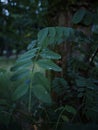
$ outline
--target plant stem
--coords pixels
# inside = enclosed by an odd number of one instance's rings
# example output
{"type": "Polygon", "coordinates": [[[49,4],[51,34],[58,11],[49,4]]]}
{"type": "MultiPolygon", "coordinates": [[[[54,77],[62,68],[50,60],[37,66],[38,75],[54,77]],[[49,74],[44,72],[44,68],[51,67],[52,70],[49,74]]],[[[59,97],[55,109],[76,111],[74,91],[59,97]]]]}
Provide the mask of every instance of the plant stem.
{"type": "Polygon", "coordinates": [[[31,75],[31,79],[29,89],[29,95],[28,108],[28,112],[30,113],[31,112],[31,108],[32,96],[32,86],[33,80],[32,76],[34,72],[35,64],[39,55],[39,54],[41,50],[41,49],[40,47],[37,53],[33,63],[31,75]]]}
{"type": "Polygon", "coordinates": [[[33,83],[32,79],[33,71],[34,73],[35,61],[32,68],[31,79],[29,89],[29,96],[28,109],[29,114],[31,111],[31,105],[32,93],[32,81],[33,83]]]}
{"type": "Polygon", "coordinates": [[[66,105],[59,115],[56,125],[55,130],[57,130],[58,124],[59,126],[60,119],[62,115],[66,108],[66,105]]]}
{"type": "Polygon", "coordinates": [[[91,65],[92,64],[94,59],[98,52],[98,48],[97,48],[91,57],[90,60],[89,64],[91,65]]]}

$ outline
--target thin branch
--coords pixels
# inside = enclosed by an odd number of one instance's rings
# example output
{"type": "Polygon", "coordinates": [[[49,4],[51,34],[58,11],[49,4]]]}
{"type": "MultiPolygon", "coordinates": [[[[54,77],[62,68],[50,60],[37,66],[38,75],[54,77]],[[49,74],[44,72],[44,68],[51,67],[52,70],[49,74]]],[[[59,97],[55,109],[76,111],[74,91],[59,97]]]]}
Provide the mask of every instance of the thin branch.
{"type": "Polygon", "coordinates": [[[96,56],[98,52],[98,47],[96,50],[92,55],[89,61],[89,63],[91,66],[93,62],[95,57],[96,57],[96,56]]]}

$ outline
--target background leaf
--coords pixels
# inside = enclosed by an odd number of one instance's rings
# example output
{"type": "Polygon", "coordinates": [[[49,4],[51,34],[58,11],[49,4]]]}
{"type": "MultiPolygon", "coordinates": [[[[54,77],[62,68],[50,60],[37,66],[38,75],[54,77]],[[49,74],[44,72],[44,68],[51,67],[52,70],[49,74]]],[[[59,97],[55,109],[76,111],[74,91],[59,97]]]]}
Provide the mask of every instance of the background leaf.
{"type": "Polygon", "coordinates": [[[80,23],[83,19],[84,15],[85,17],[86,11],[84,8],[82,8],[78,10],[74,15],[72,21],[75,25],[76,24],[80,23]]]}
{"type": "Polygon", "coordinates": [[[76,109],[74,107],[67,105],[65,106],[65,110],[69,112],[69,113],[76,114],[76,109]]]}

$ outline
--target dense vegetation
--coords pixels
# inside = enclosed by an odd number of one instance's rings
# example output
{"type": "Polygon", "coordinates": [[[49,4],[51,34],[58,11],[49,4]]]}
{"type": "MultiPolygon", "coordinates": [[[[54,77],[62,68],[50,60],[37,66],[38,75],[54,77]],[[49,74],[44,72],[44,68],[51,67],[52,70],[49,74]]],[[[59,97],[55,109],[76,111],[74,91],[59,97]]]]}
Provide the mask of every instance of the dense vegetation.
{"type": "MultiPolygon", "coordinates": [[[[20,40],[23,45],[22,47],[26,49],[25,53],[19,56],[15,63],[11,68],[10,71],[7,71],[1,67],[0,72],[0,128],[6,130],[12,129],[19,130],[39,130],[49,129],[55,130],[59,129],[63,130],[68,129],[98,129],[97,122],[98,124],[98,18],[98,14],[97,1],[92,6],[92,1],[86,2],[80,2],[80,4],[75,0],[66,1],[66,6],[64,9],[65,1],[56,1],[52,2],[49,0],[47,2],[35,1],[31,0],[30,4],[25,0],[24,2],[16,0],[17,5],[13,5],[20,9],[20,4],[23,12],[17,15],[11,15],[13,11],[13,13],[20,13],[10,7],[10,15],[6,16],[11,22],[10,27],[6,25],[6,29],[11,28],[9,29],[14,31],[13,36],[11,32],[10,38],[17,38],[12,40],[12,41],[16,42],[15,46],[20,45],[20,40]],[[32,20],[30,21],[31,16],[29,14],[33,12],[37,17],[36,22],[32,20]],[[37,24],[36,32],[33,30],[32,32],[31,26],[36,27],[37,24]],[[21,27],[22,35],[18,34],[19,27],[21,27]],[[37,8],[31,9],[32,5],[37,8]],[[11,20],[12,16],[16,19],[11,20]],[[28,7],[28,9],[24,10],[25,7],[28,7]],[[61,20],[68,20],[67,22],[61,20]],[[17,34],[19,36],[19,40],[17,37],[17,34]],[[57,10],[59,6],[60,10],[57,10]],[[13,29],[13,23],[15,28],[13,29]],[[24,38],[25,35],[28,36],[24,38]],[[19,26],[15,26],[19,24],[19,26]],[[35,38],[36,40],[32,39],[35,38]]],[[[1,8],[12,6],[12,1],[5,5],[1,3],[1,8]]],[[[2,39],[7,36],[9,40],[8,34],[4,35],[3,30],[0,36],[2,39]]],[[[31,17],[35,18],[34,16],[31,17]]]]}

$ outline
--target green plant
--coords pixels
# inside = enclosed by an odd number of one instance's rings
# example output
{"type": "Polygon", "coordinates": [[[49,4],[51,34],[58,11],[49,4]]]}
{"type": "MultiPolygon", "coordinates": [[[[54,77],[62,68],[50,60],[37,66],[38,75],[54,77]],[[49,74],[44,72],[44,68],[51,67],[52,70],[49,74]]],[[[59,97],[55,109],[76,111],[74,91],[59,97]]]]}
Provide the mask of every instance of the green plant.
{"type": "MultiPolygon", "coordinates": [[[[35,125],[43,130],[48,128],[57,129],[67,129],[68,124],[70,124],[72,128],[76,129],[80,129],[78,125],[71,125],[71,123],[78,124],[85,123],[98,123],[98,83],[98,18],[98,9],[94,8],[92,10],[92,5],[91,1],[87,3],[83,2],[84,3],[78,5],[77,0],[70,0],[69,2],[57,0],[53,2],[49,0],[44,2],[35,1],[34,11],[31,5],[32,1],[31,2],[25,1],[16,2],[10,1],[7,5],[0,3],[1,7],[0,9],[2,10],[7,7],[10,15],[8,16],[2,11],[3,19],[1,18],[0,22],[2,31],[0,39],[8,42],[9,43],[13,43],[20,49],[26,47],[27,43],[31,40],[32,34],[35,34],[39,28],[33,30],[36,30],[34,33],[32,32],[31,28],[33,23],[35,27],[36,22],[41,26],[50,25],[54,25],[53,21],[54,22],[58,21],[59,15],[63,12],[69,12],[65,14],[68,15],[79,7],[80,8],[73,17],[72,22],[75,28],[61,27],[50,27],[43,29],[38,33],[37,40],[32,41],[31,44],[28,45],[26,53],[25,53],[19,57],[15,64],[11,69],[13,72],[13,76],[11,78],[14,82],[9,81],[10,74],[5,72],[4,70],[0,70],[0,122],[0,126],[2,123],[8,127],[8,129],[14,128],[19,129],[32,129],[35,125]],[[37,15],[37,20],[32,21],[31,14],[35,14],[35,9],[39,12],[37,15]],[[50,16],[47,23],[47,18],[41,20],[40,14],[44,17],[45,14],[50,16]],[[14,13],[12,10],[14,4],[16,4],[14,9],[14,13]],[[22,43],[25,43],[24,46],[18,46],[22,43]],[[15,128],[18,124],[21,128],[15,128]],[[72,7],[72,11],[69,11],[71,8],[72,7]],[[17,14],[21,12],[21,15],[17,14]],[[8,97],[10,92],[10,98],[8,97]],[[6,36],[4,35],[6,31],[6,36]],[[57,20],[55,19],[57,16],[57,20]]],[[[88,128],[92,125],[87,124],[86,128],[83,126],[80,127],[84,129],[88,128]]],[[[94,5],[96,8],[97,2],[94,5]]]]}
{"type": "MultiPolygon", "coordinates": [[[[87,63],[84,62],[84,58],[86,54],[82,47],[81,48],[81,43],[88,41],[95,42],[94,36],[91,40],[84,34],[84,33],[71,28],[61,27],[50,27],[42,30],[38,33],[38,38],[36,42],[36,44],[32,45],[34,44],[29,45],[29,50],[21,56],[20,56],[16,62],[15,66],[14,66],[10,69],[15,72],[11,79],[14,80],[19,80],[21,83],[16,89],[13,94],[13,100],[17,100],[23,96],[24,94],[28,93],[29,98],[28,99],[28,112],[31,112],[33,110],[32,105],[34,102],[32,96],[33,95],[35,96],[39,105],[40,106],[36,109],[37,113],[42,113],[46,111],[48,115],[51,118],[52,113],[52,109],[58,119],[58,121],[54,118],[53,122],[58,122],[56,128],[57,127],[60,120],[71,122],[85,122],[85,116],[88,123],[91,120],[95,121],[97,119],[97,114],[95,114],[96,117],[93,117],[94,114],[91,114],[91,111],[95,110],[97,113],[97,78],[96,74],[94,74],[90,68],[93,68],[91,64],[92,61],[94,63],[97,57],[96,56],[87,63]],[[73,51],[72,52],[73,57],[68,59],[68,65],[66,71],[67,72],[63,74],[63,77],[59,76],[58,78],[54,77],[51,79],[52,73],[53,75],[52,71],[58,72],[60,76],[60,74],[62,70],[59,66],[54,63],[55,62],[61,58],[61,56],[53,51],[55,47],[56,46],[60,46],[64,41],[68,41],[71,42],[72,46],[73,51]],[[65,108],[65,101],[69,107],[69,111],[72,105],[72,109],[76,108],[76,114],[70,115],[71,114],[67,114],[71,112],[66,113],[65,108]],[[35,71],[36,67],[36,65],[42,68],[45,71],[41,72],[40,70],[37,72],[35,71]],[[76,47],[80,54],[76,56],[78,57],[74,57],[76,47]],[[59,112],[55,112],[55,109],[57,109],[61,107],[59,110],[59,112]],[[70,41],[69,37],[71,37],[71,41],[70,41]],[[51,114],[50,115],[49,108],[51,112],[51,114]],[[78,33],[78,38],[77,35],[77,31],[78,33]],[[44,106],[45,104],[46,102],[46,106],[44,106]],[[92,77],[94,75],[93,74],[96,76],[92,77]],[[61,113],[60,115],[58,114],[61,113]]],[[[51,119],[46,123],[51,122],[51,119]]],[[[94,49],[92,48],[92,53],[94,49]]],[[[96,70],[97,66],[95,65],[96,70]]]]}
{"type": "Polygon", "coordinates": [[[0,128],[3,129],[1,126],[5,126],[8,127],[11,119],[12,118],[12,114],[15,108],[15,104],[16,105],[12,100],[12,94],[15,88],[15,85],[17,84],[13,84],[10,80],[10,76],[11,74],[4,69],[0,68],[0,128]]]}
{"type": "MultiPolygon", "coordinates": [[[[85,57],[86,53],[82,50],[82,46],[78,47],[84,41],[88,41],[88,37],[83,34],[82,32],[78,32],[78,40],[77,37],[77,30],[71,28],[61,27],[50,27],[42,30],[38,33],[38,38],[36,42],[32,42],[32,44],[28,46],[27,52],[20,56],[17,60],[15,64],[11,69],[14,73],[11,79],[17,83],[12,90],[10,85],[11,81],[7,82],[3,81],[1,76],[1,82],[2,80],[1,86],[3,86],[2,83],[11,90],[11,96],[10,100],[12,113],[10,113],[10,108],[5,107],[7,113],[11,115],[9,116],[14,119],[20,119],[24,121],[24,123],[26,119],[29,124],[36,124],[39,128],[39,124],[43,124],[47,127],[52,127],[57,130],[61,124],[65,122],[73,123],[73,122],[77,123],[82,122],[97,122],[97,97],[98,99],[97,92],[98,94],[97,87],[97,59],[96,50],[93,56],[91,56],[91,60],[87,63],[84,62],[85,57]],[[67,60],[67,69],[59,67],[56,63],[63,57],[61,52],[61,56],[56,52],[54,52],[55,46],[59,46],[65,43],[63,42],[66,41],[72,44],[72,57],[67,60]],[[76,48],[79,52],[79,55],[74,57],[76,48]],[[18,113],[22,116],[17,117],[18,113]],[[69,38],[69,37],[71,37],[71,42],[69,38]],[[63,75],[61,74],[63,69],[63,75]],[[55,76],[53,72],[53,71],[55,71],[55,76]],[[16,106],[13,108],[13,104],[16,106]],[[94,67],[91,65],[94,64],[94,67]]],[[[91,39],[95,44],[95,37],[91,39]]],[[[94,49],[96,44],[92,49],[92,53],[94,49]]],[[[93,27],[93,32],[95,30],[93,27]]],[[[5,80],[7,78],[2,78],[5,80]]],[[[4,90],[4,94],[6,95],[4,90]]],[[[21,124],[22,126],[22,121],[21,124]]]]}

